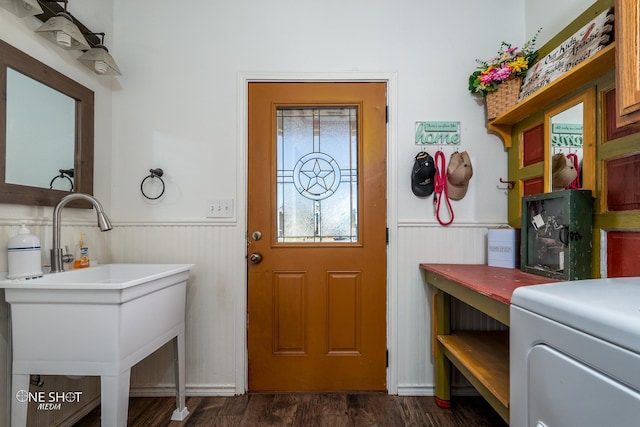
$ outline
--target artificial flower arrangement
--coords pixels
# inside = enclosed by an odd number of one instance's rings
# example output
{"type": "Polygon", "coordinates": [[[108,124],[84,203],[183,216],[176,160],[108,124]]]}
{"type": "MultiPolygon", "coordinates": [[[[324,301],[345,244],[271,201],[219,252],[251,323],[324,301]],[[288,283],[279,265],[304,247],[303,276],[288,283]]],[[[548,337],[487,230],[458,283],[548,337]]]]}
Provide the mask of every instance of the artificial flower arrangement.
{"type": "Polygon", "coordinates": [[[528,71],[529,65],[538,57],[538,51],[534,49],[536,41],[541,29],[539,29],[532,39],[526,42],[521,50],[503,41],[496,57],[486,60],[476,60],[480,65],[477,70],[472,73],[469,78],[469,91],[474,94],[479,93],[484,97],[490,92],[496,91],[500,85],[511,77],[524,77],[528,71]]]}

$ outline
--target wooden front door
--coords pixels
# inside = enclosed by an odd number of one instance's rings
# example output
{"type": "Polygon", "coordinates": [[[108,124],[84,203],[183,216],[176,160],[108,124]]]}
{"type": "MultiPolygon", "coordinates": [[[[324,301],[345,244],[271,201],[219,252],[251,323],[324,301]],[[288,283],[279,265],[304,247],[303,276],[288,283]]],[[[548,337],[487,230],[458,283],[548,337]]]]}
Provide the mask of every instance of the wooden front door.
{"type": "Polygon", "coordinates": [[[386,83],[249,83],[248,216],[248,321],[249,391],[358,390],[386,390],[386,83]]]}

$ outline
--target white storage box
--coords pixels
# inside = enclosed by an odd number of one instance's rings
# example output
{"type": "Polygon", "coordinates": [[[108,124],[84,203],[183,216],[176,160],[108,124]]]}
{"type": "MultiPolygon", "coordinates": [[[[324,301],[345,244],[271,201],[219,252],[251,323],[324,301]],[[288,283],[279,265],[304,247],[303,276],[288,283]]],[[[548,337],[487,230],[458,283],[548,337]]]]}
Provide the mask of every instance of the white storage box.
{"type": "Polygon", "coordinates": [[[509,228],[493,228],[488,230],[488,265],[491,266],[507,268],[519,268],[520,264],[520,238],[521,234],[519,229],[509,228]]]}

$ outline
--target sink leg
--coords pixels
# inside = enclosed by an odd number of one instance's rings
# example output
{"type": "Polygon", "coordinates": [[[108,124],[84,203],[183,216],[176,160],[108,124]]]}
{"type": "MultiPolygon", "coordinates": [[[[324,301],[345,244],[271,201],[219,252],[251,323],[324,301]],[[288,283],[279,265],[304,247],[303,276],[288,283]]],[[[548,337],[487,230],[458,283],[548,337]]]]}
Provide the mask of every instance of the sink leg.
{"type": "Polygon", "coordinates": [[[130,378],[130,368],[119,375],[115,376],[101,376],[101,416],[102,420],[101,427],[119,427],[127,425],[129,396],[130,378]]]}
{"type": "Polygon", "coordinates": [[[184,330],[174,338],[175,371],[176,391],[176,409],[172,415],[171,420],[178,421],[183,421],[189,413],[185,403],[185,341],[184,330]]]}
{"type": "Polygon", "coordinates": [[[11,427],[23,427],[27,425],[28,394],[29,390],[29,384],[30,374],[12,374],[12,381],[11,404],[11,427]]]}

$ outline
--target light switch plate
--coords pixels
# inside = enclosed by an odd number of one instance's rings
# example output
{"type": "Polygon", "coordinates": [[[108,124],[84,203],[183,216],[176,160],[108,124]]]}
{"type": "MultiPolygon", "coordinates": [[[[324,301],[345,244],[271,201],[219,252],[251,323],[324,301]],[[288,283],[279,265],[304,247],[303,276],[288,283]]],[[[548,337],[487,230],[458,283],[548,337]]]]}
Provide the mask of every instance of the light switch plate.
{"type": "Polygon", "coordinates": [[[233,199],[217,199],[215,200],[208,200],[206,204],[206,218],[233,218],[233,199]]]}

